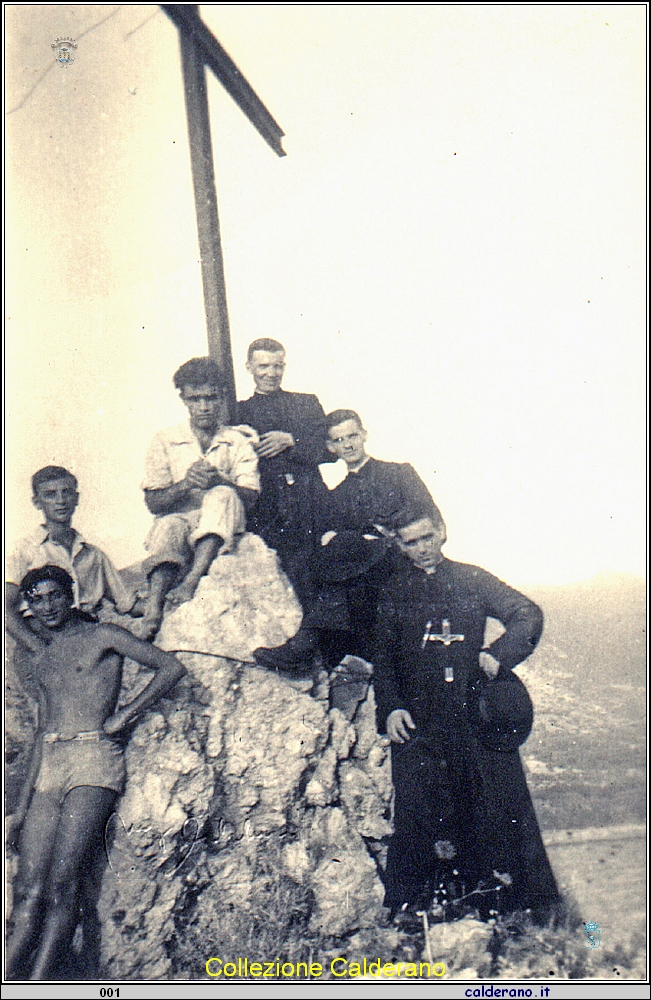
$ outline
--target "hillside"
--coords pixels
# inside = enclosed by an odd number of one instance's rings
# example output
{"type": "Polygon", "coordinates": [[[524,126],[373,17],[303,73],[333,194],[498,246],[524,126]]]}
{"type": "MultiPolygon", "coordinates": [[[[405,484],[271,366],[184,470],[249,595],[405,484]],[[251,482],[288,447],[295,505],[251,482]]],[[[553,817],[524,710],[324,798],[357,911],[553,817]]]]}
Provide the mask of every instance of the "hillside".
{"type": "Polygon", "coordinates": [[[584,827],[645,822],[645,675],[646,633],[644,581],[625,575],[604,575],[587,582],[570,586],[533,589],[528,592],[545,611],[545,630],[538,650],[518,672],[528,685],[537,710],[533,733],[523,750],[536,807],[543,828],[584,827]]]}

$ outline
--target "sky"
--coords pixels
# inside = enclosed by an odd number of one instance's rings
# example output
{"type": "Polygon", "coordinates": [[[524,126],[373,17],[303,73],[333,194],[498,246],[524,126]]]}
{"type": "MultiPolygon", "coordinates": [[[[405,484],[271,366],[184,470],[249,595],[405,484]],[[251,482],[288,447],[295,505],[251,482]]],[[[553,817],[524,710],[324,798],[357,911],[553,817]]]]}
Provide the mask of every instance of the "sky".
{"type": "MultiPolygon", "coordinates": [[[[361,412],[375,457],[412,463],[429,486],[448,523],[447,556],[483,566],[514,585],[564,584],[607,572],[645,573],[646,160],[645,112],[646,4],[213,4],[200,7],[202,16],[283,128],[287,157],[277,158],[217,82],[209,78],[211,124],[238,397],[253,391],[244,366],[247,343],[263,335],[287,345],[286,389],[316,393],[326,410],[349,406],[361,412]]],[[[122,566],[138,561],[150,520],[140,490],[145,450],[154,432],[186,415],[170,380],[177,366],[207,348],[177,31],[154,5],[6,5],[6,488],[8,545],[40,523],[30,500],[29,476],[46,463],[69,466],[79,478],[81,499],[75,525],[122,566]],[[76,40],[75,62],[64,68],[54,61],[52,43],[65,36],[76,40]]]]}

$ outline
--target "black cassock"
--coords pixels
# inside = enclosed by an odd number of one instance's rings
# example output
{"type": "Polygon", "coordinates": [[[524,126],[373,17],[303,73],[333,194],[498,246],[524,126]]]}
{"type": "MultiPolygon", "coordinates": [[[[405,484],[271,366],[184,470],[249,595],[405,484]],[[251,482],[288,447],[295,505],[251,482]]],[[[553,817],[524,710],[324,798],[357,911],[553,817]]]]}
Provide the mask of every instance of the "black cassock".
{"type": "Polygon", "coordinates": [[[407,463],[387,462],[370,457],[357,472],[349,472],[345,479],[333,490],[329,492],[320,515],[322,530],[355,531],[361,534],[372,531],[375,524],[391,528],[394,518],[407,508],[424,516],[430,514],[435,505],[428,489],[412,466],[407,463]]]}
{"type": "Polygon", "coordinates": [[[271,458],[260,458],[259,463],[261,485],[260,498],[248,520],[249,530],[261,535],[269,546],[275,549],[302,602],[308,602],[312,593],[310,566],[317,540],[316,519],[321,497],[327,491],[318,469],[320,463],[336,460],[325,449],[325,414],[316,395],[290,392],[281,389],[269,394],[255,393],[252,397],[237,404],[237,422],[251,426],[260,434],[276,430],[292,433],[296,445],[271,458]]]}
{"type": "Polygon", "coordinates": [[[416,516],[431,516],[437,509],[428,489],[410,464],[387,462],[370,457],[359,471],[349,473],[338,486],[321,497],[321,506],[318,517],[320,535],[328,531],[336,531],[336,538],[316,552],[315,575],[321,583],[315,604],[303,623],[316,628],[345,630],[348,638],[339,651],[359,654],[370,660],[376,608],[380,589],[394,570],[396,550],[376,528],[392,529],[397,516],[408,509],[416,516]]]}
{"type": "Polygon", "coordinates": [[[506,630],[488,649],[506,672],[531,654],[542,632],[542,614],[538,606],[479,567],[443,560],[431,575],[407,562],[395,573],[384,590],[379,605],[373,663],[378,729],[385,733],[388,714],[397,709],[409,710],[416,727],[409,742],[391,745],[392,773],[395,792],[394,830],[387,857],[385,904],[394,910],[406,903],[424,907],[461,897],[484,913],[529,908],[543,911],[560,899],[545,851],[518,752],[489,751],[480,745],[469,723],[466,702],[468,687],[478,670],[487,617],[498,619],[506,630]]]}

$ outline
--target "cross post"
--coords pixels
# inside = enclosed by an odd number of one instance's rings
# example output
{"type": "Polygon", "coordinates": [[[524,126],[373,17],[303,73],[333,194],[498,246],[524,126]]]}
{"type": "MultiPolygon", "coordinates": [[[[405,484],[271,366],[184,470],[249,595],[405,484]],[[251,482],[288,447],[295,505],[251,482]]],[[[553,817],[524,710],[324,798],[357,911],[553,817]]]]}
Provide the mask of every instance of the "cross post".
{"type": "Polygon", "coordinates": [[[179,30],[187,118],[208,340],[208,351],[221,368],[226,384],[227,421],[233,418],[236,399],[235,382],[217,201],[205,67],[209,66],[258,131],[279,156],[285,156],[281,143],[283,132],[225,51],[200,18],[197,4],[169,4],[160,6],[179,30]]]}

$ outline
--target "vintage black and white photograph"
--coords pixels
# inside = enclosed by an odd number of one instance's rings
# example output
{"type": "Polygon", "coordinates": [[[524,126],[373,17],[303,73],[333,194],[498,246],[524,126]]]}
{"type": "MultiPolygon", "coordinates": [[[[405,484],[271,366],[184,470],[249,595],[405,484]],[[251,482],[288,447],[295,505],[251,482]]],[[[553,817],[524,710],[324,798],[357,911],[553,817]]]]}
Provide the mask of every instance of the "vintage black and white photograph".
{"type": "Polygon", "coordinates": [[[623,4],[5,4],[5,416],[6,603],[5,736],[6,927],[4,981],[17,997],[20,983],[96,983],[109,998],[124,984],[416,984],[452,996],[499,996],[499,988],[520,983],[523,997],[643,996],[646,988],[646,458],[646,3],[623,4]]]}

